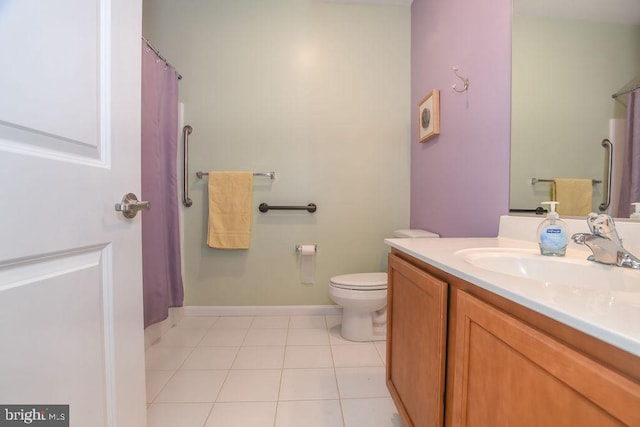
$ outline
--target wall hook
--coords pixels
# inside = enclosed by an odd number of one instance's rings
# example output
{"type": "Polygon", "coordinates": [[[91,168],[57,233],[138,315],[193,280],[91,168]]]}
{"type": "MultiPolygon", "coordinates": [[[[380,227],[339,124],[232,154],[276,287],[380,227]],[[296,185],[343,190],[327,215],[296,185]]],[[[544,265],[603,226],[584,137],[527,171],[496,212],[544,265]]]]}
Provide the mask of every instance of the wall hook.
{"type": "Polygon", "coordinates": [[[463,83],[463,88],[461,89],[457,89],[457,84],[452,85],[452,88],[455,92],[462,93],[468,90],[469,86],[469,80],[459,75],[458,70],[458,66],[453,66],[452,68],[454,73],[463,83]]]}

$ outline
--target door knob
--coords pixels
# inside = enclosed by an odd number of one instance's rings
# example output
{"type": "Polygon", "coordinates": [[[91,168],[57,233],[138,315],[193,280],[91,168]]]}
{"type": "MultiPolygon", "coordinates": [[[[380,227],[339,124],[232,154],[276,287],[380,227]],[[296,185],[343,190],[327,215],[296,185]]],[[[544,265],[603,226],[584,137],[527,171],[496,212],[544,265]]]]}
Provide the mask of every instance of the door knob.
{"type": "Polygon", "coordinates": [[[146,201],[138,201],[136,195],[132,193],[127,193],[123,198],[121,203],[115,203],[115,210],[122,213],[126,218],[134,218],[139,210],[146,210],[151,209],[150,202],[146,201]]]}

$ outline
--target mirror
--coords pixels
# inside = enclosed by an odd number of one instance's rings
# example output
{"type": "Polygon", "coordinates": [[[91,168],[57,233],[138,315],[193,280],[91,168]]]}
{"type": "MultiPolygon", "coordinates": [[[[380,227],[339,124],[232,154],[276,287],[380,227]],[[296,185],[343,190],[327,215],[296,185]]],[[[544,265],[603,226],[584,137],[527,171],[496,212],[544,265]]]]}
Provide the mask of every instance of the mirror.
{"type": "MultiPolygon", "coordinates": [[[[510,208],[512,212],[535,210],[543,200],[551,200],[552,181],[532,183],[532,178],[551,180],[555,178],[585,178],[601,181],[593,185],[593,211],[597,212],[606,190],[605,165],[606,150],[602,145],[602,139],[609,138],[616,145],[623,142],[626,111],[624,96],[613,100],[611,96],[640,74],[640,2],[636,0],[582,0],[571,2],[552,0],[513,0],[512,55],[511,165],[510,184],[510,208]]],[[[616,198],[614,184],[612,201],[616,198]]]]}

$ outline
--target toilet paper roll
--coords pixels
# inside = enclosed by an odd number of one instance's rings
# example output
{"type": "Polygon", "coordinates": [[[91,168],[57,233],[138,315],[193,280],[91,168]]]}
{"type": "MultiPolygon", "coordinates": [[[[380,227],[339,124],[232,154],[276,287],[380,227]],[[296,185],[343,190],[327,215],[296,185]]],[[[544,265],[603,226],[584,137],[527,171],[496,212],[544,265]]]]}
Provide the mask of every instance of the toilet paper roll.
{"type": "Polygon", "coordinates": [[[300,251],[302,257],[301,266],[301,282],[306,284],[310,284],[314,283],[314,263],[315,259],[314,257],[316,250],[315,245],[302,245],[300,251]]]}
{"type": "Polygon", "coordinates": [[[300,250],[302,255],[311,255],[315,254],[316,249],[315,245],[301,245],[301,250],[300,250]]]}

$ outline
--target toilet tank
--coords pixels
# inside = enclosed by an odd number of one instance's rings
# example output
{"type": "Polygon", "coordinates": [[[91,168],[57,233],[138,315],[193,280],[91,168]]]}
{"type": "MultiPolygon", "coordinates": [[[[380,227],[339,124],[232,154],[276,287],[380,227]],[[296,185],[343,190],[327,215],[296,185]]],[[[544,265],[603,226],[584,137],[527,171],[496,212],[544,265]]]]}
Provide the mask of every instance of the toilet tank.
{"type": "Polygon", "coordinates": [[[435,233],[423,230],[417,229],[401,229],[393,231],[393,236],[397,238],[439,238],[440,236],[435,233]]]}

